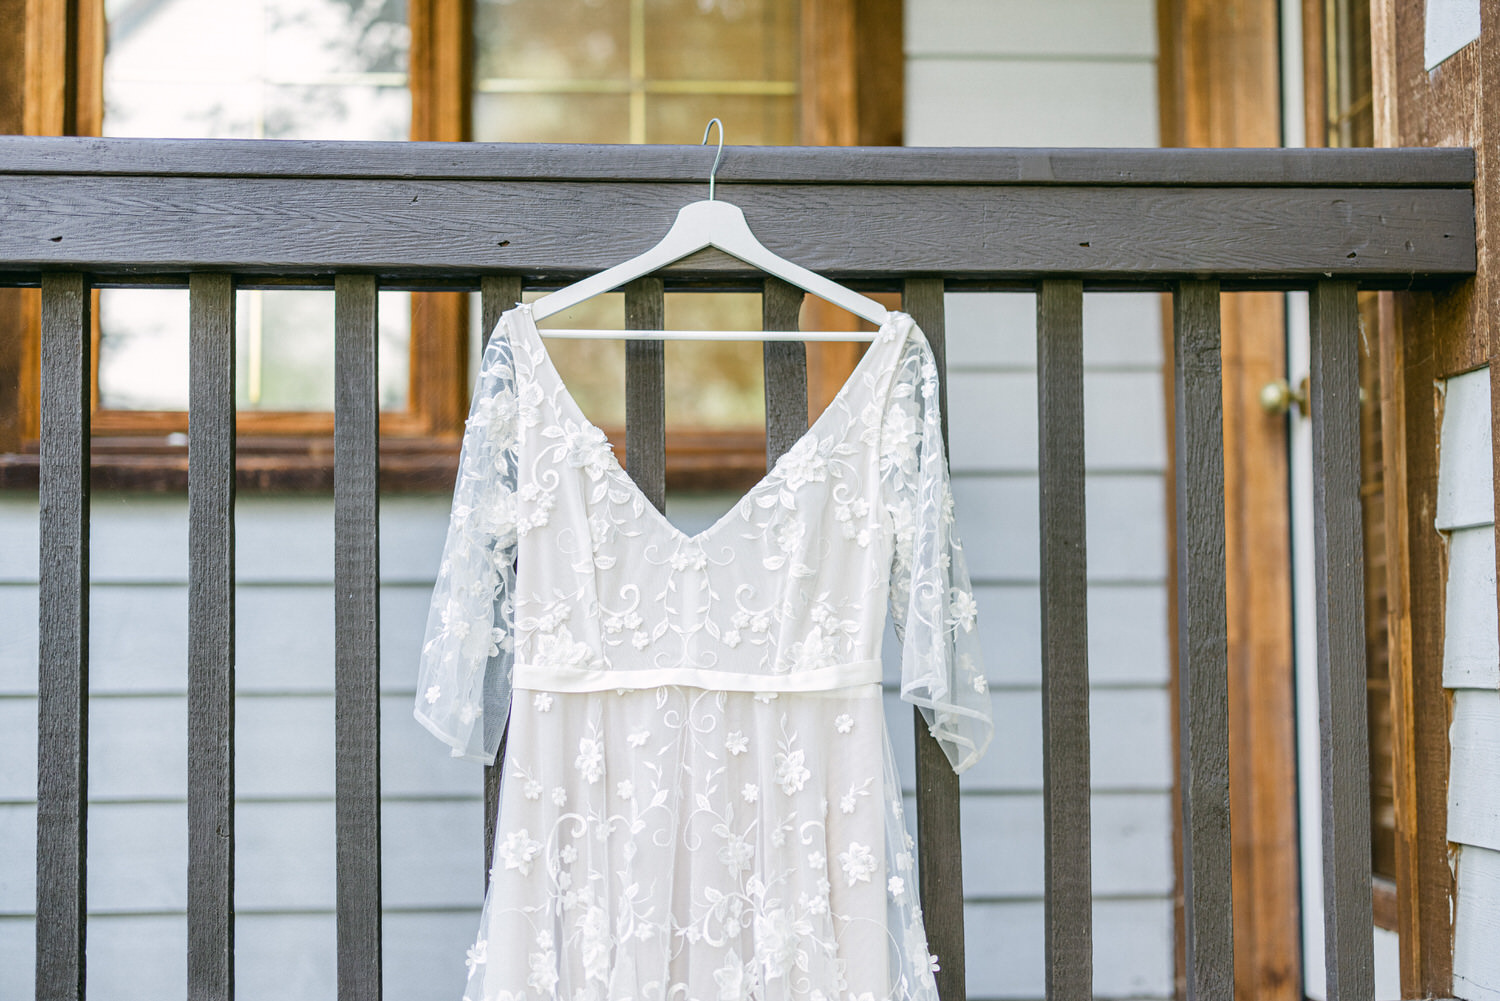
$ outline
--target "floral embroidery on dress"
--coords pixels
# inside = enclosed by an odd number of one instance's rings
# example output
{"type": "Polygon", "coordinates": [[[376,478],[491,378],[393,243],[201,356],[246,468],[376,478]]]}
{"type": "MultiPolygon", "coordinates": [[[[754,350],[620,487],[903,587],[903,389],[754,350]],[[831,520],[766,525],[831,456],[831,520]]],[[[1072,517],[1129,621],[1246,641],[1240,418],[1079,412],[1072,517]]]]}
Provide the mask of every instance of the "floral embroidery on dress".
{"type": "Polygon", "coordinates": [[[553,368],[526,306],[506,313],[486,346],[464,439],[452,514],[424,639],[414,710],[418,719],[460,756],[490,763],[509,732],[490,881],[479,936],[464,956],[471,1001],[937,1001],[898,778],[883,722],[881,647],[886,607],[896,627],[902,698],[916,705],[957,771],[983,754],[991,729],[988,686],[978,648],[978,609],[957,535],[937,405],[937,371],[925,339],[909,318],[895,312],[826,411],[722,519],[696,536],[680,531],[653,507],[620,466],[606,436],[581,413],[553,368]]]}

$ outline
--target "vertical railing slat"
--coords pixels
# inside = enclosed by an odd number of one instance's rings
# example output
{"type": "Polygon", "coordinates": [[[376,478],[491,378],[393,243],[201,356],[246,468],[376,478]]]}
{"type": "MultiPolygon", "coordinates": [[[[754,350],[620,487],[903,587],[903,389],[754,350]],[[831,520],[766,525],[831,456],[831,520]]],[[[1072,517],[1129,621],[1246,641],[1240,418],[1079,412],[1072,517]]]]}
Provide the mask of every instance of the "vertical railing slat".
{"type": "MultiPolygon", "coordinates": [[[[939,996],[945,1001],[961,1001],[965,996],[964,921],[960,821],[959,780],[943,751],[929,731],[919,710],[914,710],[916,757],[916,798],[919,836],[918,880],[925,927],[930,951],[938,957],[940,968],[936,975],[939,996]]],[[[919,278],[904,281],[903,306],[923,330],[934,354],[940,382],[939,397],[946,446],[948,423],[946,384],[944,288],[943,279],[919,278]]]]}
{"type": "MultiPolygon", "coordinates": [[[[764,394],[766,414],[766,458],[768,470],[808,430],[808,389],[807,356],[805,343],[800,341],[765,341],[763,345],[764,394]]],[[[804,294],[801,289],[775,277],[766,277],[762,295],[763,330],[799,330],[799,316],[804,294]]]]}
{"type": "Polygon", "coordinates": [[[91,292],[82,275],[44,273],[41,283],[40,467],[39,471],[40,531],[36,945],[36,996],[39,1001],[80,1001],[84,997],[85,969],[89,587],[91,292]]]}
{"type": "MultiPolygon", "coordinates": [[[[665,405],[664,342],[660,340],[626,340],[626,470],[645,496],[661,511],[665,512],[665,405]]],[[[630,282],[625,289],[625,328],[631,330],[661,330],[664,326],[664,290],[661,278],[647,277],[630,282]]]]}
{"type": "MultiPolygon", "coordinates": [[[[502,314],[521,301],[523,290],[523,283],[520,276],[488,276],[481,279],[481,309],[483,342],[486,346],[502,314]]],[[[494,764],[484,768],[484,846],[485,886],[489,886],[491,862],[493,858],[495,832],[498,819],[499,795],[505,757],[508,726],[502,733],[494,764]]],[[[472,385],[477,373],[471,373],[466,385],[472,385]]]]}
{"type": "Polygon", "coordinates": [[[188,504],[189,564],[188,769],[188,996],[191,1001],[228,1001],[234,993],[234,793],[235,651],[234,647],[235,359],[234,280],[225,274],[195,274],[190,277],[190,374],[188,504]]]}
{"type": "Polygon", "coordinates": [[[1310,297],[1310,403],[1312,423],[1321,783],[1327,996],[1332,1001],[1370,1001],[1374,997],[1365,648],[1358,366],[1359,317],[1354,283],[1324,280],[1315,286],[1310,297]]]}
{"type": "Polygon", "coordinates": [[[1231,1001],[1233,991],[1233,945],[1228,757],[1227,652],[1222,381],[1219,288],[1217,280],[1181,281],[1173,293],[1174,318],[1179,725],[1182,838],[1181,883],[1184,902],[1186,985],[1189,1000],[1231,1001]]]}
{"type": "Polygon", "coordinates": [[[338,275],[335,279],[335,447],[336,828],[338,992],[339,1001],[379,1001],[382,986],[379,713],[379,636],[377,290],[375,278],[367,275],[338,275]]]}
{"type": "Polygon", "coordinates": [[[1052,1000],[1087,1001],[1092,995],[1091,813],[1087,615],[1085,479],[1081,280],[1043,281],[1037,300],[1037,346],[1038,380],[1044,826],[1046,847],[1045,888],[1046,994],[1052,1000]]]}

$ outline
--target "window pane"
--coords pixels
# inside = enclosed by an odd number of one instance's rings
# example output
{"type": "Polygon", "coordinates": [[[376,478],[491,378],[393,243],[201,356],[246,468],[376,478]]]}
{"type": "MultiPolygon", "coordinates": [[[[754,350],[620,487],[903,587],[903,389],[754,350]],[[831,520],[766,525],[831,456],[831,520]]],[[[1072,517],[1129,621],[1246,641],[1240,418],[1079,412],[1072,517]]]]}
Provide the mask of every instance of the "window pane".
{"type": "Polygon", "coordinates": [[[629,141],[629,98],[623,95],[478,93],[474,100],[474,135],[477,142],[581,142],[624,143],[629,141]]]}
{"type": "MultiPolygon", "coordinates": [[[[623,426],[625,422],[624,367],[624,340],[554,339],[546,341],[547,352],[574,399],[591,423],[602,426],[623,426]]],[[[543,334],[550,327],[605,329],[622,329],[624,325],[624,296],[618,292],[597,296],[539,323],[543,334]]],[[[523,298],[529,302],[541,297],[541,293],[526,293],[523,298]]]]}
{"type": "MultiPolygon", "coordinates": [[[[334,298],[330,291],[238,291],[236,299],[236,403],[241,410],[326,411],[333,408],[334,298]]],[[[124,410],[186,410],[188,405],[188,293],[184,290],[110,289],[100,293],[100,352],[99,391],[101,408],[124,410]]],[[[406,410],[409,381],[410,295],[404,291],[378,293],[379,330],[378,379],[381,409],[389,411],[406,410]]]]}
{"type": "MultiPolygon", "coordinates": [[[[410,133],[410,102],[406,77],[409,40],[405,0],[167,0],[159,3],[107,0],[109,43],[104,70],[105,136],[402,140],[410,133]]],[[[332,408],[332,297],[329,292],[240,292],[237,303],[239,405],[246,409],[325,410],[332,408]]],[[[101,293],[100,402],[107,409],[185,409],[187,405],[187,299],[184,291],[107,290],[101,293]]],[[[404,410],[409,398],[410,299],[407,293],[380,293],[380,393],[382,409],[404,410]]]]}
{"type": "MultiPolygon", "coordinates": [[[[714,117],[719,117],[726,126],[726,145],[791,145],[797,142],[798,102],[796,97],[701,95],[652,95],[648,98],[646,109],[646,140],[653,143],[696,143],[702,138],[704,126],[714,117]]],[[[717,142],[717,130],[709,141],[717,142]]]]}
{"type": "Polygon", "coordinates": [[[184,290],[127,289],[100,291],[99,406],[104,409],[149,410],[186,410],[188,401],[189,368],[188,351],[188,293],[184,290]]]}
{"type": "Polygon", "coordinates": [[[768,81],[796,81],[798,61],[797,5],[785,0],[646,0],[644,34],[647,77],[660,79],[768,81]]]}
{"type": "MultiPolygon", "coordinates": [[[[668,341],[665,349],[667,417],[670,426],[723,429],[762,425],[765,419],[763,349],[760,341],[668,341]]],[[[761,327],[761,295],[753,293],[683,294],[666,296],[666,326],[671,329],[734,329],[755,330],[761,327]]]]}
{"type": "MultiPolygon", "coordinates": [[[[238,292],[236,321],[237,393],[240,409],[278,411],[328,411],[333,409],[334,376],[334,294],[328,291],[255,290],[238,292]]],[[[380,406],[386,410],[406,409],[409,363],[410,295],[404,292],[379,292],[377,307],[379,320],[378,375],[380,406]]]]}
{"type": "Polygon", "coordinates": [[[405,3],[388,0],[171,0],[158,4],[108,0],[109,42],[104,71],[105,136],[233,137],[401,139],[409,133],[410,109],[406,77],[408,38],[405,3]]]}
{"type": "Polygon", "coordinates": [[[478,0],[475,9],[476,79],[497,78],[545,80],[623,80],[629,77],[630,3],[619,0],[478,0]]]}

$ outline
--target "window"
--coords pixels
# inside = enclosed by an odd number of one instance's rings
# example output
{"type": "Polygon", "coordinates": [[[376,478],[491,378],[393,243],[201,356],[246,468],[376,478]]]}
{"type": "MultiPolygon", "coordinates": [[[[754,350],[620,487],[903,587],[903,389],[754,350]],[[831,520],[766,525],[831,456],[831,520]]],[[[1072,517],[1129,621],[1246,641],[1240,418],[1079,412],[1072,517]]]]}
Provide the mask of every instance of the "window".
{"type": "MultiPolygon", "coordinates": [[[[726,120],[731,144],[899,140],[901,91],[875,76],[901,54],[900,2],[880,0],[854,11],[828,0],[97,0],[59,0],[28,7],[31,42],[72,31],[79,45],[51,49],[25,98],[26,131],[41,134],[100,134],[118,136],[694,143],[710,116],[726,120]],[[66,97],[59,111],[46,103],[59,92],[66,97]]],[[[241,446],[319,455],[331,426],[332,293],[247,284],[236,299],[241,446]]],[[[187,294],[183,290],[102,290],[98,300],[94,428],[96,465],[114,454],[178,450],[185,426],[187,294]]],[[[465,292],[387,292],[381,298],[382,431],[385,438],[452,454],[466,412],[476,309],[465,292]]],[[[759,344],[683,344],[668,348],[669,422],[699,432],[694,446],[760,453],[761,392],[759,344]]],[[[559,362],[599,423],[622,425],[623,352],[618,342],[575,342],[559,347],[559,362]]],[[[35,305],[13,295],[0,303],[31,341],[0,360],[19,369],[23,384],[13,400],[0,396],[15,433],[0,436],[0,453],[33,450],[36,434],[34,373],[35,305]]],[[[672,294],[667,305],[667,324],[758,326],[758,296],[672,294]]],[[[857,356],[847,346],[810,346],[813,409],[832,395],[857,356]]],[[[566,323],[618,325],[619,303],[603,299],[566,323]]]]}

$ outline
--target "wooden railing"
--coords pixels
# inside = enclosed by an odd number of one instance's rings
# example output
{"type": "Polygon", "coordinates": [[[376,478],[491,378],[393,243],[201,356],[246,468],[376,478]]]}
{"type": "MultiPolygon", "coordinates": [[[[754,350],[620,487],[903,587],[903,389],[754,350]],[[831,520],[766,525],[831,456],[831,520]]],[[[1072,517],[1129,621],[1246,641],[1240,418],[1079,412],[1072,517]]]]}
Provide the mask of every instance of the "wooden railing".
{"type": "MultiPolygon", "coordinates": [[[[1475,271],[1473,160],[1470,150],[1313,151],[784,149],[726,149],[718,180],[767,245],[813,269],[869,289],[898,291],[943,361],[944,291],[1029,288],[1037,293],[1046,891],[1047,997],[1082,1001],[1093,995],[1081,297],[1091,289],[1170,290],[1174,317],[1182,857],[1188,997],[1233,998],[1222,427],[1219,299],[1221,291],[1311,289],[1315,514],[1328,997],[1341,1001],[1373,998],[1359,479],[1356,289],[1450,285],[1475,271]]],[[[699,148],[0,139],[0,284],[41,285],[41,542],[37,941],[37,997],[78,998],[84,995],[91,287],[184,284],[190,289],[189,998],[231,998],[234,978],[234,289],[265,284],[333,287],[336,299],[335,440],[338,998],[365,1001],[381,996],[378,644],[377,288],[481,289],[485,329],[527,287],[553,286],[636,254],[682,203],[699,197],[705,162],[699,148]]],[[[917,778],[921,899],[945,1001],[965,995],[957,781],[936,745],[918,725],[917,778]]],[[[701,256],[627,290],[627,324],[660,330],[664,287],[763,288],[767,328],[789,328],[799,296],[725,257],[701,256]]],[[[664,502],[662,343],[632,342],[627,360],[628,470],[658,507],[664,502]]],[[[768,460],[806,428],[806,374],[800,346],[767,345],[768,460]]]]}

